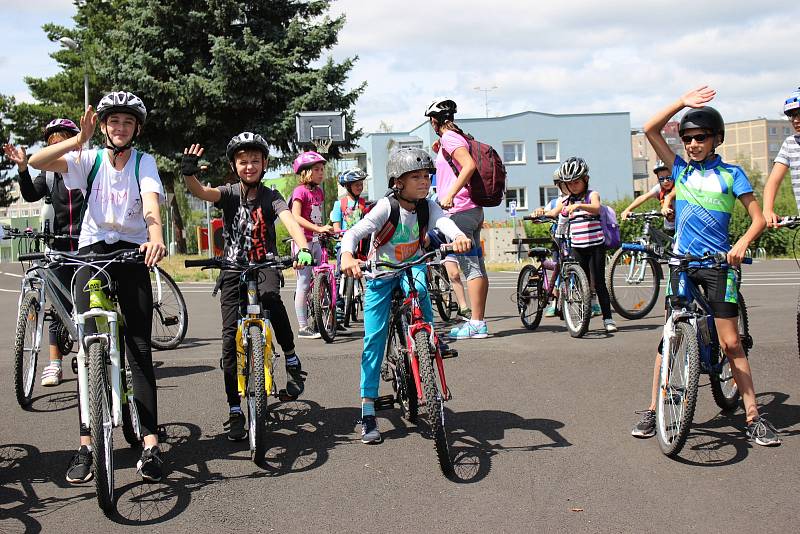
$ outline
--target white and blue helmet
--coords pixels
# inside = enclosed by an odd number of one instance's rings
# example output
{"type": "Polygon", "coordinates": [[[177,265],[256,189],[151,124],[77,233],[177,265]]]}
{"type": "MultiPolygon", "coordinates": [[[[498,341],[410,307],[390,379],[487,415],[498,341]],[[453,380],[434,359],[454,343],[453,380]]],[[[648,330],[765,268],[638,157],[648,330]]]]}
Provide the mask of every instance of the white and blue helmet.
{"type": "Polygon", "coordinates": [[[795,110],[800,109],[800,86],[785,101],[783,110],[786,115],[795,110]]]}

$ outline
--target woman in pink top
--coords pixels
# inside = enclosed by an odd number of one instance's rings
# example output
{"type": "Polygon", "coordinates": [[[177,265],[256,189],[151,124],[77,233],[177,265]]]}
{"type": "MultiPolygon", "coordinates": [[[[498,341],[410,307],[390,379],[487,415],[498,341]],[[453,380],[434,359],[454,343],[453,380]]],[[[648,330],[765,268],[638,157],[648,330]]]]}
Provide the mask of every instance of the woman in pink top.
{"type": "MultiPolygon", "coordinates": [[[[433,149],[438,153],[435,161],[438,199],[441,206],[448,211],[450,217],[456,224],[474,243],[473,249],[467,253],[456,256],[459,265],[467,281],[467,290],[472,307],[470,320],[452,329],[448,336],[454,339],[477,338],[484,338],[488,336],[488,330],[484,318],[486,300],[488,292],[488,278],[480,244],[480,233],[484,218],[483,209],[471,200],[467,184],[476,167],[475,163],[470,154],[469,147],[462,131],[453,121],[457,108],[454,100],[444,99],[437,99],[429,106],[425,114],[430,119],[430,123],[440,140],[434,143],[433,149]]],[[[445,263],[452,278],[458,279],[457,271],[452,263],[445,263]]]]}
{"type": "MultiPolygon", "coordinates": [[[[309,251],[314,258],[315,263],[321,262],[321,246],[316,235],[323,233],[329,233],[333,230],[332,226],[323,224],[323,208],[324,196],[321,186],[324,176],[324,167],[326,160],[316,152],[310,151],[301,154],[294,160],[293,169],[299,176],[300,185],[295,188],[291,196],[289,204],[292,213],[297,222],[303,229],[309,245],[309,251]]],[[[298,337],[315,339],[321,337],[319,333],[309,327],[306,306],[307,296],[313,275],[312,266],[297,269],[297,284],[295,296],[295,307],[298,320],[298,337]]],[[[293,255],[298,251],[293,243],[292,249],[293,255]]]]}

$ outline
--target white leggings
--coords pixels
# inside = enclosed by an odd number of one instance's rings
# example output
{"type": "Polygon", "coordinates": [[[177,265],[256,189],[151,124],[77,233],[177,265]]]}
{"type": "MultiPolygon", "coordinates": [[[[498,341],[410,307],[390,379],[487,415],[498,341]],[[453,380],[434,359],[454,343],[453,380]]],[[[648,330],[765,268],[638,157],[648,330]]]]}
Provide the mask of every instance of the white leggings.
{"type": "MultiPolygon", "coordinates": [[[[308,326],[307,307],[307,295],[309,291],[313,274],[313,267],[302,267],[296,271],[297,281],[297,285],[295,295],[295,307],[299,328],[304,328],[308,326]]],[[[321,262],[322,252],[321,245],[317,242],[309,242],[309,248],[315,263],[321,262]]],[[[299,249],[292,242],[292,251],[295,255],[299,249]]]]}

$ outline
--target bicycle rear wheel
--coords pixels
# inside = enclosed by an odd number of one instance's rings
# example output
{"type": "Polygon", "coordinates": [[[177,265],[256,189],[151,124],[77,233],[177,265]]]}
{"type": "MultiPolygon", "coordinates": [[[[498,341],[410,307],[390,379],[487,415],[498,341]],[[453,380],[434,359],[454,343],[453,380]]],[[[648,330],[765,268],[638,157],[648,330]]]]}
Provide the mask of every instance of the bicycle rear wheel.
{"type": "Polygon", "coordinates": [[[176,348],[182,341],[186,334],[188,326],[188,312],[184,298],[179,288],[170,275],[165,271],[156,266],[151,271],[151,283],[153,295],[153,307],[151,340],[152,346],[160,350],[168,350],[176,348]],[[155,270],[159,270],[156,276],[155,270]]]}
{"type": "Polygon", "coordinates": [[[54,316],[53,320],[58,322],[57,344],[58,346],[59,352],[63,357],[71,353],[74,347],[74,341],[70,335],[68,329],[61,321],[61,320],[54,316]]]}
{"type": "Polygon", "coordinates": [[[364,289],[362,281],[360,279],[355,281],[354,286],[354,294],[352,310],[351,315],[351,321],[355,322],[359,322],[359,311],[363,309],[363,301],[364,289]]]}
{"type": "Polygon", "coordinates": [[[32,290],[25,293],[20,305],[15,332],[14,351],[14,387],[17,401],[22,408],[30,405],[35,381],[38,356],[41,346],[42,333],[39,329],[39,316],[42,312],[38,298],[38,292],[32,290]]]}
{"type": "Polygon", "coordinates": [[[418,402],[416,386],[410,367],[405,337],[405,329],[394,321],[390,327],[390,335],[386,350],[386,357],[392,368],[392,374],[391,383],[403,417],[412,422],[416,422],[418,415],[418,402]]]}
{"type": "Polygon", "coordinates": [[[438,384],[428,337],[425,331],[420,330],[414,336],[416,355],[418,360],[420,377],[426,404],[426,417],[434,442],[434,447],[441,470],[445,476],[450,476],[453,472],[453,467],[449,452],[449,447],[445,425],[444,400],[438,384]]]}
{"type": "Polygon", "coordinates": [[[442,321],[449,322],[452,317],[455,296],[445,268],[441,265],[432,265],[428,267],[428,277],[431,296],[435,303],[442,321]]]}
{"type": "Polygon", "coordinates": [[[121,408],[122,414],[122,424],[123,434],[126,441],[132,448],[137,448],[141,445],[140,424],[133,391],[131,370],[126,363],[122,376],[122,380],[121,387],[123,394],[122,404],[121,408]]]}
{"type": "MultiPolygon", "coordinates": [[[[737,408],[740,395],[738,387],[733,376],[729,360],[726,357],[719,373],[710,373],[710,384],[713,397],[720,409],[724,411],[732,411],[737,408]]],[[[749,333],[749,321],[745,302],[740,292],[738,295],[738,328],[740,340],[746,357],[749,357],[749,351],[751,347],[752,339],[749,333]]],[[[720,358],[720,354],[715,354],[714,358],[720,358]]],[[[713,362],[715,365],[719,360],[713,362]]]]}
{"type": "Polygon", "coordinates": [[[343,317],[343,325],[346,329],[349,327],[352,314],[352,309],[354,305],[354,278],[348,276],[344,277],[343,300],[343,308],[344,312],[343,317]]]}
{"type": "Polygon", "coordinates": [[[107,351],[101,342],[97,341],[91,344],[88,351],[89,365],[89,423],[92,444],[93,466],[95,473],[95,482],[98,504],[106,515],[111,515],[114,508],[114,478],[113,455],[113,420],[111,410],[111,393],[106,369],[107,351]]]}
{"type": "Polygon", "coordinates": [[[606,281],[612,306],[622,317],[633,320],[643,318],[652,310],[658,299],[660,289],[661,271],[660,267],[656,261],[642,252],[618,249],[612,257],[610,266],[606,274],[606,281]]]}
{"type": "Polygon", "coordinates": [[[312,296],[314,315],[315,320],[318,330],[322,337],[327,343],[332,343],[336,336],[337,328],[336,312],[332,302],[332,290],[327,272],[320,272],[315,275],[312,296]]]}
{"type": "Polygon", "coordinates": [[[543,313],[542,298],[544,294],[544,289],[542,275],[542,271],[532,265],[525,265],[520,272],[518,276],[516,297],[518,310],[522,324],[529,330],[535,330],[540,323],[543,313]]]}
{"type": "Polygon", "coordinates": [[[563,306],[564,319],[571,337],[581,337],[587,332],[591,315],[591,295],[589,283],[586,275],[579,265],[575,264],[565,266],[561,293],[564,297],[563,306]]]}
{"type": "Polygon", "coordinates": [[[696,404],[699,376],[699,354],[696,331],[688,323],[680,322],[675,325],[675,337],[671,345],[669,354],[664,354],[663,358],[668,358],[668,362],[662,362],[662,370],[666,364],[666,372],[660,372],[656,420],[657,436],[662,452],[669,457],[674,457],[680,452],[686,441],[692,421],[696,404]]]}

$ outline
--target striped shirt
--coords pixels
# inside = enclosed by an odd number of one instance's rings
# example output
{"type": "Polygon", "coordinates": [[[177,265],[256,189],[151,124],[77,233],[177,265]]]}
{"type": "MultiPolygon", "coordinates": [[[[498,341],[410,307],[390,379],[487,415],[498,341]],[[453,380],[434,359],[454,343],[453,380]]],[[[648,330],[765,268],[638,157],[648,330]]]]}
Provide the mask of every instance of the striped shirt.
{"type": "MultiPolygon", "coordinates": [[[[584,210],[579,209],[574,211],[570,215],[570,237],[572,246],[576,248],[585,248],[605,244],[604,235],[599,215],[592,214],[584,210]]],[[[592,191],[588,190],[585,198],[580,200],[580,203],[590,203],[589,197],[592,191]]],[[[564,200],[564,206],[574,203],[579,201],[568,198],[564,200]]],[[[566,218],[563,211],[559,218],[560,223],[566,218]]]]}
{"type": "Polygon", "coordinates": [[[780,163],[789,167],[790,171],[793,190],[798,208],[798,212],[800,212],[800,134],[787,137],[774,161],[776,163],[780,163]]]}

